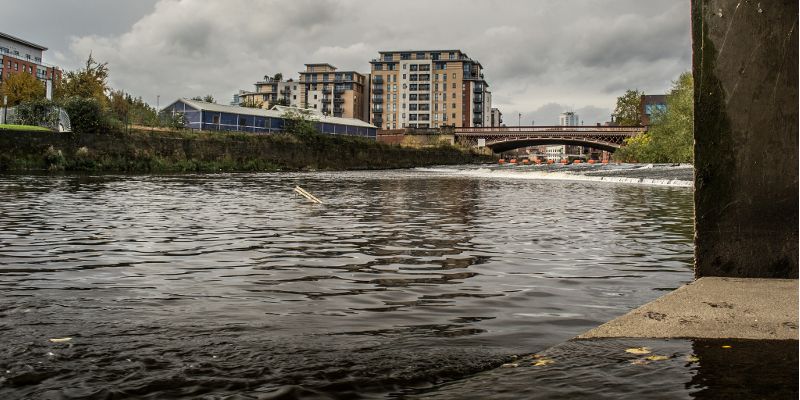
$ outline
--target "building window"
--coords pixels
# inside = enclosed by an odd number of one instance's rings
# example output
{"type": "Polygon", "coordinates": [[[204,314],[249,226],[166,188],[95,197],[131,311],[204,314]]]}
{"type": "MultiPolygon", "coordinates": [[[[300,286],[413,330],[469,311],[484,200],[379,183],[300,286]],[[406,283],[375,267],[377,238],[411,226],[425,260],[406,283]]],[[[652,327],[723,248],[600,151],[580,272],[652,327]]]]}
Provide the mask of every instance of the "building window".
{"type": "Polygon", "coordinates": [[[218,115],[213,115],[212,118],[212,123],[215,124],[219,124],[220,122],[220,116],[218,115]]]}
{"type": "Polygon", "coordinates": [[[456,89],[456,83],[454,83],[456,82],[452,83],[452,88],[455,89],[456,89]]]}

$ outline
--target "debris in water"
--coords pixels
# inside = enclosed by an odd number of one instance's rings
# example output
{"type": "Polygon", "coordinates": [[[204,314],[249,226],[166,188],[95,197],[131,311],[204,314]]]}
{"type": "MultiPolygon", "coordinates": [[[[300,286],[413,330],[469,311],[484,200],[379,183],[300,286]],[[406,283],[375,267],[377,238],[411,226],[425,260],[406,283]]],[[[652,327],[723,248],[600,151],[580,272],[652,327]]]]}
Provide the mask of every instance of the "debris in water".
{"type": "Polygon", "coordinates": [[[55,343],[64,343],[69,341],[73,338],[69,337],[64,337],[66,338],[53,338],[49,339],[50,342],[55,343]]]}
{"type": "Polygon", "coordinates": [[[671,357],[660,355],[653,355],[646,357],[647,360],[652,361],[660,361],[667,360],[671,357]]]}
{"type": "Polygon", "coordinates": [[[686,361],[691,362],[689,363],[699,362],[700,358],[694,355],[689,355],[686,357],[686,361]]]}
{"type": "Polygon", "coordinates": [[[519,366],[518,363],[507,363],[500,366],[503,368],[515,368],[519,366]]]}
{"type": "Polygon", "coordinates": [[[47,356],[52,357],[56,356],[55,355],[54,353],[50,352],[49,353],[48,351],[47,356]]]}
{"type": "Polygon", "coordinates": [[[633,365],[645,365],[649,364],[649,361],[645,359],[634,359],[636,360],[632,360],[631,363],[633,365]]]}
{"type": "Polygon", "coordinates": [[[641,355],[639,354],[647,354],[651,353],[651,352],[650,348],[646,347],[641,347],[637,348],[629,348],[625,350],[628,353],[641,355]]]}
{"type": "Polygon", "coordinates": [[[318,204],[322,204],[322,201],[317,198],[302,188],[298,186],[297,185],[294,189],[295,192],[301,195],[311,201],[318,204]]]}
{"type": "Polygon", "coordinates": [[[534,366],[545,366],[556,363],[555,362],[555,361],[551,359],[542,357],[531,364],[534,366]]]}
{"type": "Polygon", "coordinates": [[[729,345],[722,345],[721,348],[725,349],[729,349],[733,347],[729,345]]]}

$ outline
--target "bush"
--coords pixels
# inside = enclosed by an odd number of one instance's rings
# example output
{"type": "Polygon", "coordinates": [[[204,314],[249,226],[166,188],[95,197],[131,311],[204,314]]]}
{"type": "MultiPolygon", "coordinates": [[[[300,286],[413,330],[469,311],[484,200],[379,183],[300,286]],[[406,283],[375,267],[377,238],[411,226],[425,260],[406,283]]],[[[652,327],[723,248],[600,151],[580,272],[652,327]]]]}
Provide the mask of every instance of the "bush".
{"type": "Polygon", "coordinates": [[[51,101],[44,99],[39,99],[20,103],[16,108],[15,115],[15,119],[18,124],[34,126],[43,126],[56,130],[59,125],[59,111],[56,105],[51,101]]]}
{"type": "Polygon", "coordinates": [[[63,107],[69,116],[73,132],[84,133],[97,133],[119,128],[120,123],[111,117],[111,116],[101,105],[96,99],[79,97],[75,96],[67,99],[64,103],[63,107]]]}

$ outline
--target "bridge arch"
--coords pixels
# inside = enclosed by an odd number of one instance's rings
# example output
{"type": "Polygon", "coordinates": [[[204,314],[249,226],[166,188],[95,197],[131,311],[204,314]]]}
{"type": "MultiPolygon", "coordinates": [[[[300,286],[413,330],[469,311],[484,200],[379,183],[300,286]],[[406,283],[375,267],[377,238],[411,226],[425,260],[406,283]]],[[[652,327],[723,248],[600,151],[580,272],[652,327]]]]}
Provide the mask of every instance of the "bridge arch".
{"type": "Polygon", "coordinates": [[[511,150],[530,146],[551,145],[568,145],[583,146],[610,152],[614,152],[621,147],[619,144],[602,141],[597,141],[584,138],[513,138],[513,139],[493,141],[491,142],[487,141],[486,146],[492,149],[493,152],[500,153],[511,150]]]}

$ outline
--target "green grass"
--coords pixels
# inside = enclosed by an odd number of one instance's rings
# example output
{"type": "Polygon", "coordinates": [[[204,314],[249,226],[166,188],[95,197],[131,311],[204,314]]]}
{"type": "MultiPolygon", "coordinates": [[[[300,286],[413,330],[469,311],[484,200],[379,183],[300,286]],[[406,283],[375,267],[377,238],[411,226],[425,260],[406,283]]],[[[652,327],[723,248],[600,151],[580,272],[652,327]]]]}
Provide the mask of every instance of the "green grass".
{"type": "Polygon", "coordinates": [[[27,131],[49,131],[49,129],[47,128],[36,126],[22,125],[4,124],[0,124],[0,130],[4,130],[27,131]]]}

